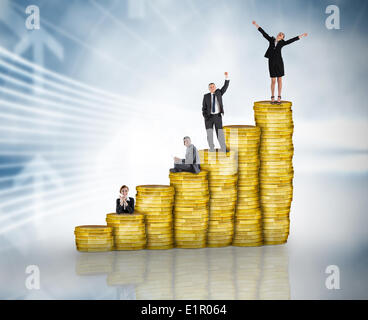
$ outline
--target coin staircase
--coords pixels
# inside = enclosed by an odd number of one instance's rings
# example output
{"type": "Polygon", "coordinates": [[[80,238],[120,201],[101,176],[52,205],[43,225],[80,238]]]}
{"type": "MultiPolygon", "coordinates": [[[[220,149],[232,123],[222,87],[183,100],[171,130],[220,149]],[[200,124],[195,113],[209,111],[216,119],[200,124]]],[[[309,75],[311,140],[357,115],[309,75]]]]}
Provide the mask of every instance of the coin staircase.
{"type": "Polygon", "coordinates": [[[280,104],[272,104],[268,101],[254,102],[255,125],[229,125],[223,127],[228,152],[203,150],[199,150],[201,170],[198,174],[186,172],[169,173],[170,185],[142,185],[137,187],[135,212],[131,214],[108,213],[106,217],[107,225],[88,225],[75,227],[76,250],[89,252],[121,250],[221,247],[230,246],[257,246],[282,244],[287,242],[290,223],[289,216],[293,193],[293,137],[292,102],[284,101],[280,104]]]}

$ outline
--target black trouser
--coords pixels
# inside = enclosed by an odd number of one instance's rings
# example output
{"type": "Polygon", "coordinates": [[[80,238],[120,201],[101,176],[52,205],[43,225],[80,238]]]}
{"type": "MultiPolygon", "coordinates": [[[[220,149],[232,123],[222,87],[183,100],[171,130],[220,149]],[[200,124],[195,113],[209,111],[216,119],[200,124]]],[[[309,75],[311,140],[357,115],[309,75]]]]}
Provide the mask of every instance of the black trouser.
{"type": "Polygon", "coordinates": [[[213,132],[213,126],[215,126],[216,134],[218,140],[222,151],[226,151],[225,137],[224,136],[222,122],[222,118],[221,113],[217,113],[219,114],[212,114],[206,118],[205,119],[205,125],[207,133],[207,139],[210,149],[214,149],[213,132]]]}
{"type": "Polygon", "coordinates": [[[179,171],[183,171],[190,172],[194,173],[194,170],[192,165],[190,164],[175,163],[173,167],[179,171]]]}

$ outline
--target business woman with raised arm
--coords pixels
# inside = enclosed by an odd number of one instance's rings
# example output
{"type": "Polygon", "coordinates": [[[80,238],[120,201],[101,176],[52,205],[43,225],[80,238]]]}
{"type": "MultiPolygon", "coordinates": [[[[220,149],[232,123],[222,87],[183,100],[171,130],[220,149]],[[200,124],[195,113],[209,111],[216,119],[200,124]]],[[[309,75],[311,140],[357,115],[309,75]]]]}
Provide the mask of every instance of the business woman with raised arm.
{"type": "Polygon", "coordinates": [[[292,43],[302,38],[307,36],[307,33],[304,33],[298,36],[292,38],[288,40],[284,40],[285,36],[284,32],[279,32],[276,37],[270,36],[254,21],[252,22],[263,36],[269,42],[269,46],[264,56],[268,58],[268,62],[269,72],[271,79],[271,104],[276,104],[274,103],[281,104],[282,78],[284,75],[284,65],[282,56],[281,51],[284,46],[292,43]],[[278,98],[276,103],[275,101],[274,92],[275,90],[276,78],[278,85],[278,98]]]}

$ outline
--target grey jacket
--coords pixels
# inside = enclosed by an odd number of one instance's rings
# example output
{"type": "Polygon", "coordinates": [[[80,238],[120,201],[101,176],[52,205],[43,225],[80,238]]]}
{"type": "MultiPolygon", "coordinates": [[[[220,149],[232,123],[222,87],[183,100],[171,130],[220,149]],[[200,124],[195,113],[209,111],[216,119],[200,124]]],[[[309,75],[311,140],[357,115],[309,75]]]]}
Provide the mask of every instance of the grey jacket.
{"type": "Polygon", "coordinates": [[[189,164],[193,166],[193,169],[195,173],[199,173],[200,171],[200,159],[198,151],[196,147],[192,144],[188,146],[186,152],[185,159],[182,159],[182,163],[189,164]]]}

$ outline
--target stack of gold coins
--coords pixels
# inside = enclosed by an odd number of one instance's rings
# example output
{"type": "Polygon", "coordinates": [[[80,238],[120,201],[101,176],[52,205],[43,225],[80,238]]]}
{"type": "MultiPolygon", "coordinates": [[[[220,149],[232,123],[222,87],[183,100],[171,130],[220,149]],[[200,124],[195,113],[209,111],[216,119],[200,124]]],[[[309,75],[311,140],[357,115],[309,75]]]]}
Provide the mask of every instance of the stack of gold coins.
{"type": "Polygon", "coordinates": [[[78,251],[90,252],[109,251],[113,250],[114,242],[113,243],[112,229],[111,227],[102,225],[84,225],[75,227],[75,234],[76,246],[78,251]]]}
{"type": "Polygon", "coordinates": [[[123,214],[109,213],[106,217],[107,225],[113,228],[114,246],[114,250],[137,250],[144,249],[146,245],[146,237],[144,219],[144,215],[136,211],[132,214],[123,214]]]}
{"type": "Polygon", "coordinates": [[[147,249],[170,249],[174,247],[173,230],[173,210],[174,194],[175,192],[173,187],[168,185],[142,185],[136,187],[137,192],[136,197],[136,205],[135,209],[144,214],[145,216],[147,240],[147,249]]]}
{"type": "Polygon", "coordinates": [[[255,119],[256,123],[261,129],[261,136],[260,157],[261,161],[260,172],[260,195],[263,219],[263,232],[265,244],[281,244],[286,242],[289,234],[289,217],[290,209],[293,193],[293,167],[292,163],[293,151],[293,143],[292,139],[293,131],[293,122],[292,117],[291,102],[284,101],[279,105],[271,105],[269,101],[262,101],[254,103],[255,119]]]}
{"type": "Polygon", "coordinates": [[[208,177],[208,172],[203,170],[197,174],[188,172],[169,173],[170,183],[175,189],[174,218],[174,223],[175,245],[179,248],[202,248],[206,246],[206,242],[208,223],[208,204],[209,200],[208,177]]]}
{"type": "Polygon", "coordinates": [[[207,149],[203,150],[199,150],[199,154],[201,163],[201,168],[208,171],[208,181],[210,194],[209,217],[207,240],[207,247],[221,247],[231,245],[234,232],[234,215],[237,196],[237,160],[235,151],[231,151],[226,153],[222,152],[218,149],[212,152],[207,149]]]}
{"type": "Polygon", "coordinates": [[[224,127],[227,149],[237,151],[238,161],[238,167],[237,202],[235,214],[235,232],[233,242],[233,246],[259,246],[263,244],[262,229],[262,224],[259,195],[259,167],[260,163],[259,158],[260,128],[250,125],[230,125],[224,127]]]}

